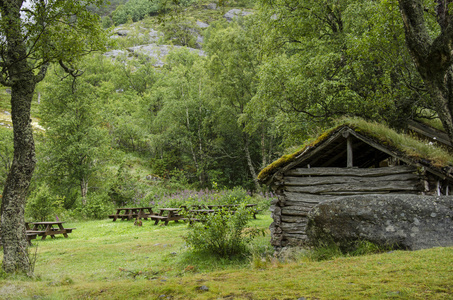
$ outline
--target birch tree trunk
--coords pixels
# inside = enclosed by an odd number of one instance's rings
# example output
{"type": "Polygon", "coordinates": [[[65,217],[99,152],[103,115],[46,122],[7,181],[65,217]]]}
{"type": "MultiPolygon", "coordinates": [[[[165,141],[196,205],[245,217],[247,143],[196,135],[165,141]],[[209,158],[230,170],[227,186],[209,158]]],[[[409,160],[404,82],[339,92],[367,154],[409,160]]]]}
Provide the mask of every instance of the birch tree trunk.
{"type": "Polygon", "coordinates": [[[88,185],[88,180],[87,180],[84,178],[82,178],[80,182],[81,190],[82,203],[85,207],[87,201],[88,185]]]}
{"type": "Polygon", "coordinates": [[[244,149],[248,165],[251,176],[252,176],[256,191],[260,191],[260,187],[257,176],[250,153],[249,144],[249,138],[247,133],[244,133],[244,149]]]}

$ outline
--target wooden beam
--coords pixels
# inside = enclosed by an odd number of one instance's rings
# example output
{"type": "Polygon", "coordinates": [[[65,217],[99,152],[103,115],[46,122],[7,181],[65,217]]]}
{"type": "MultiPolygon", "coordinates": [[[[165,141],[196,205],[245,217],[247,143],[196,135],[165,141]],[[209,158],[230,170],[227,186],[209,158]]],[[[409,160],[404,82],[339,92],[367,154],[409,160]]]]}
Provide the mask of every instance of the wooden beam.
{"type": "Polygon", "coordinates": [[[366,176],[362,177],[354,176],[327,176],[305,177],[298,177],[286,176],[284,179],[284,185],[289,186],[310,186],[327,184],[346,183],[354,184],[359,185],[363,183],[380,181],[383,185],[386,182],[400,181],[404,181],[408,183],[417,181],[420,179],[419,176],[413,173],[404,173],[402,174],[394,174],[379,176],[366,176]]]}
{"type": "Polygon", "coordinates": [[[289,170],[285,172],[285,176],[306,176],[310,175],[327,176],[380,176],[396,174],[407,173],[412,173],[417,171],[417,167],[406,165],[389,167],[377,168],[370,168],[362,169],[358,168],[354,169],[340,168],[297,168],[289,170]]]}
{"type": "Polygon", "coordinates": [[[291,192],[303,193],[316,194],[329,194],[341,192],[342,193],[347,193],[353,194],[358,192],[371,193],[389,191],[419,191],[420,189],[416,183],[411,185],[404,181],[388,181],[383,183],[378,180],[375,182],[370,182],[359,184],[361,185],[347,183],[341,184],[332,184],[309,186],[286,186],[284,191],[291,192]]]}
{"type": "Polygon", "coordinates": [[[353,166],[353,153],[352,140],[351,135],[348,135],[347,140],[347,166],[348,168],[352,168],[353,166]]]}

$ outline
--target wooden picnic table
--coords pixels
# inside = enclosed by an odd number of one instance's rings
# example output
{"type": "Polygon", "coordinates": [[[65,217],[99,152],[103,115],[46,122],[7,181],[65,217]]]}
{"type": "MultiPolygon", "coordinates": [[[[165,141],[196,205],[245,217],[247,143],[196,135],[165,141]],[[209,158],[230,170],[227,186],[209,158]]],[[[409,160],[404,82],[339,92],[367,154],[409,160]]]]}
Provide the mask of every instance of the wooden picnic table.
{"type": "Polygon", "coordinates": [[[42,237],[42,240],[45,240],[47,236],[51,236],[51,238],[55,238],[55,234],[63,234],[64,238],[68,238],[68,233],[77,228],[64,228],[62,224],[66,222],[60,221],[49,221],[45,222],[25,222],[26,229],[26,233],[29,240],[35,238],[37,235],[42,237]]]}
{"type": "Polygon", "coordinates": [[[155,225],[156,225],[161,221],[165,222],[165,226],[166,224],[167,226],[169,221],[173,221],[177,222],[184,218],[178,213],[182,210],[179,208],[159,208],[160,211],[158,215],[154,215],[150,217],[152,218],[150,219],[155,220],[155,225]]]}
{"type": "Polygon", "coordinates": [[[121,208],[116,208],[116,214],[109,215],[109,218],[112,218],[114,222],[115,221],[119,218],[123,220],[129,220],[137,218],[142,218],[146,220],[152,216],[156,215],[153,211],[153,207],[137,207],[127,208],[123,207],[121,208]]]}

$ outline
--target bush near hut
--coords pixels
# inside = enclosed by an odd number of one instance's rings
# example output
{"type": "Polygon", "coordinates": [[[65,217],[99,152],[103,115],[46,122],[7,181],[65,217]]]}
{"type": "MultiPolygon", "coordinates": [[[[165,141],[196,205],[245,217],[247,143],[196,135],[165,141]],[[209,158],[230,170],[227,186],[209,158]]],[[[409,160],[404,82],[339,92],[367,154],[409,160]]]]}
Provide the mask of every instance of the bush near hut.
{"type": "Polygon", "coordinates": [[[245,206],[242,206],[233,214],[225,209],[215,214],[210,214],[203,216],[201,222],[194,223],[190,228],[189,233],[182,237],[194,251],[205,252],[226,258],[230,258],[234,256],[240,256],[249,253],[249,246],[253,239],[262,234],[264,235],[264,231],[255,227],[246,227],[251,217],[250,210],[245,209],[245,206]]]}

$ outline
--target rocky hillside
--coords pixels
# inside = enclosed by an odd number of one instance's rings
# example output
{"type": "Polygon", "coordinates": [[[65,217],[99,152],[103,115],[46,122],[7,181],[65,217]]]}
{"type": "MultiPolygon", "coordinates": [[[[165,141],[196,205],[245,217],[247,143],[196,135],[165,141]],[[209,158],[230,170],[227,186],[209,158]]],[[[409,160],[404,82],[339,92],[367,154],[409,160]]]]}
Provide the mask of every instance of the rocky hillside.
{"type": "Polygon", "coordinates": [[[194,6],[186,10],[184,15],[175,17],[167,16],[162,20],[158,16],[150,17],[138,22],[123,25],[112,28],[110,37],[114,42],[115,47],[104,55],[113,58],[123,57],[130,58],[141,55],[145,55],[149,57],[154,61],[153,65],[158,67],[163,66],[165,56],[174,48],[186,47],[192,51],[197,52],[201,55],[204,55],[203,49],[204,33],[211,23],[222,19],[230,22],[235,18],[248,15],[254,12],[251,9],[219,7],[216,4],[212,3],[206,5],[194,6]]]}

